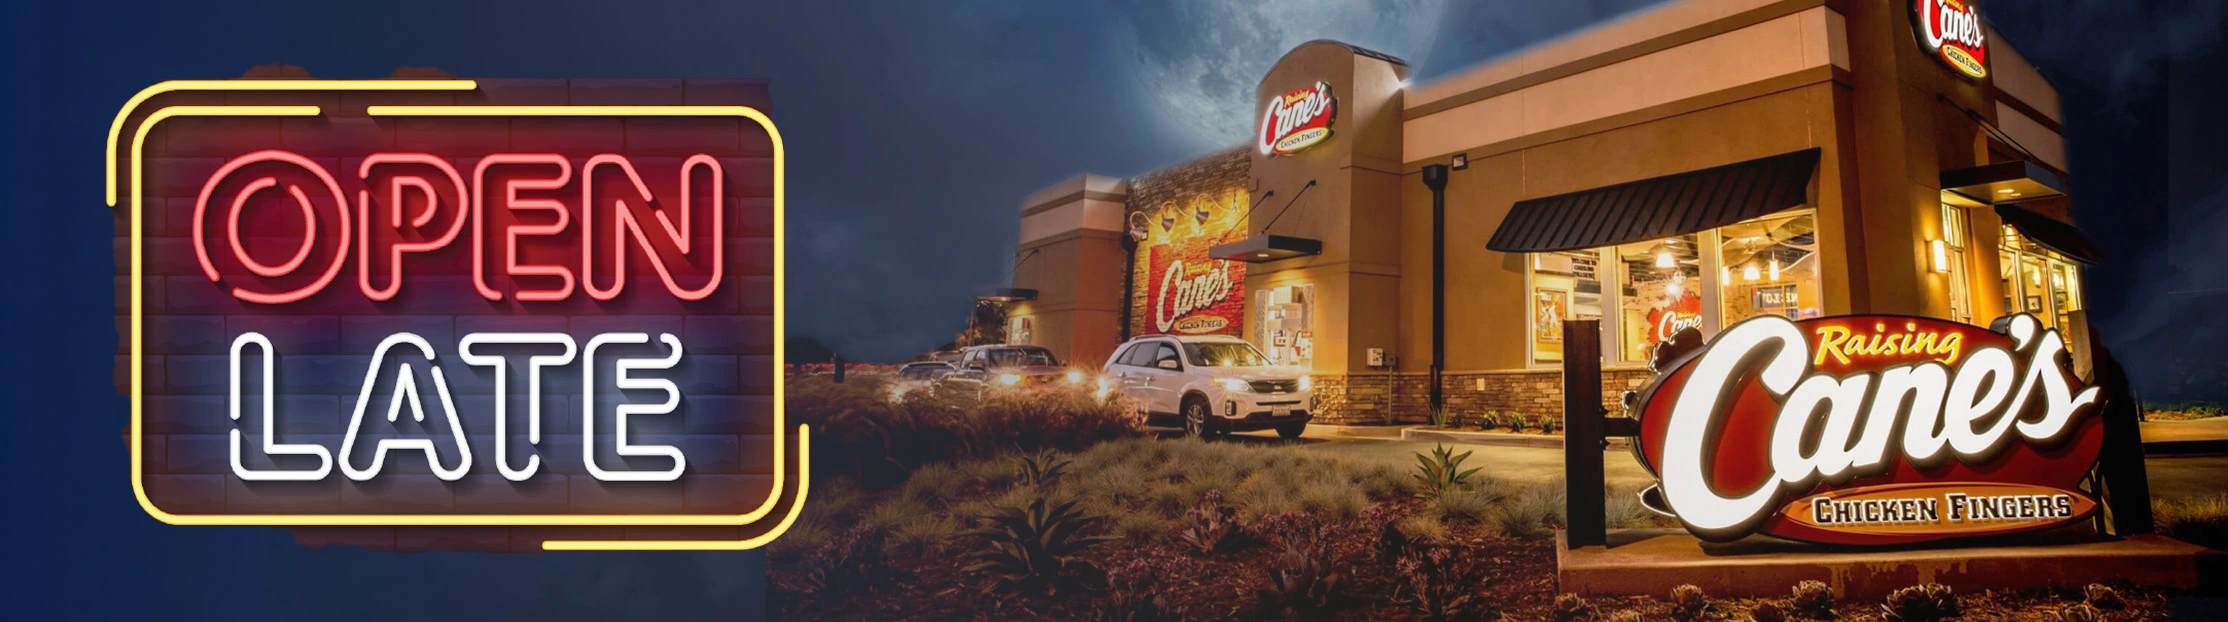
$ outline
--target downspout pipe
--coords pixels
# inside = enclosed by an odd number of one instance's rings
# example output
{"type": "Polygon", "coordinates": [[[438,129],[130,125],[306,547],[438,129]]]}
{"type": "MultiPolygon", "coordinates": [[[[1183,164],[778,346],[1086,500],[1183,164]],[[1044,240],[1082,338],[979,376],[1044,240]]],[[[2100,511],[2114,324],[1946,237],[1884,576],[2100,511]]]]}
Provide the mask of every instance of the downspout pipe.
{"type": "Polygon", "coordinates": [[[1119,343],[1125,343],[1130,340],[1135,283],[1136,254],[1142,243],[1135,235],[1126,232],[1120,240],[1125,256],[1125,265],[1123,287],[1123,296],[1120,309],[1119,343]]]}
{"type": "Polygon", "coordinates": [[[1432,255],[1431,362],[1429,370],[1429,416],[1434,425],[1444,421],[1444,399],[1443,376],[1445,364],[1445,189],[1448,183],[1449,167],[1443,164],[1426,165],[1421,172],[1422,180],[1432,193],[1432,255]]]}

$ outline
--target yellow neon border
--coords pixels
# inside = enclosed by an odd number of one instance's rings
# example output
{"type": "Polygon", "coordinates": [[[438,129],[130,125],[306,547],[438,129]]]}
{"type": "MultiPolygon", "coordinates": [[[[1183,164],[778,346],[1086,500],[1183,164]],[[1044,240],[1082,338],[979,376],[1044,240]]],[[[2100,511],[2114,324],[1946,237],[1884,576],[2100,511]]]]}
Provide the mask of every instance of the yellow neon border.
{"type": "MultiPolygon", "coordinates": [[[[428,107],[367,107],[367,114],[403,116],[737,116],[752,119],[768,131],[774,150],[774,366],[774,482],[772,491],[758,509],[740,516],[702,515],[252,515],[248,514],[184,515],[163,511],[148,499],[143,484],[142,416],[143,412],[143,234],[142,223],[144,138],[162,120],[175,117],[210,116],[317,116],[321,111],[317,106],[176,106],[159,109],[142,122],[132,138],[131,172],[134,189],[131,231],[131,408],[132,480],[136,501],[153,517],[168,524],[207,525],[331,526],[336,525],[410,526],[414,525],[585,526],[749,525],[770,513],[781,495],[785,464],[784,389],[780,375],[786,347],[778,337],[785,328],[785,268],[784,151],[778,130],[763,114],[751,108],[735,106],[529,107],[432,106],[428,107]]],[[[116,142],[125,119],[148,99],[165,92],[187,90],[470,90],[474,82],[451,80],[429,81],[384,80],[368,81],[244,81],[176,81],[157,84],[136,94],[117,115],[109,137],[107,193],[112,207],[118,190],[115,181],[116,142]]],[[[807,485],[801,467],[798,498],[786,517],[769,533],[738,542],[641,541],[557,543],[558,548],[605,549],[648,548],[755,548],[783,533],[800,512],[807,485]]],[[[809,430],[799,426],[799,459],[806,455],[809,430]]]]}

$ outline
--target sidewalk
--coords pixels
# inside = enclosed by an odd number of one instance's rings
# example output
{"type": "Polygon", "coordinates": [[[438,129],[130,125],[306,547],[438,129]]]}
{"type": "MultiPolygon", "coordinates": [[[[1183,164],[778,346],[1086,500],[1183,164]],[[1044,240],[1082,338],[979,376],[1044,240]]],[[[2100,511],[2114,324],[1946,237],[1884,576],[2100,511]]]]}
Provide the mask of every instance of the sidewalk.
{"type": "Polygon", "coordinates": [[[2141,432],[2147,454],[2228,454],[2228,417],[2178,421],[2154,421],[2141,423],[2141,432]]]}

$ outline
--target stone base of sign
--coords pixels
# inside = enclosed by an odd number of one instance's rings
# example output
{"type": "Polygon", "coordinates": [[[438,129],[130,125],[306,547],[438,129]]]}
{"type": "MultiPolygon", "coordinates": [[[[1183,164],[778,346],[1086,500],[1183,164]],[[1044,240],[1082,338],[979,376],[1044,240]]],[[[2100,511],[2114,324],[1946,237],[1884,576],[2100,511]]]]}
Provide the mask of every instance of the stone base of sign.
{"type": "Polygon", "coordinates": [[[1982,547],[1841,551],[1823,551],[1811,546],[1758,537],[1727,544],[1706,544],[1682,530],[1674,529],[1612,530],[1608,547],[1565,548],[1563,531],[1557,534],[1559,586],[1564,593],[1664,596],[1681,584],[1694,584],[1713,597],[1785,596],[1797,582],[1811,578],[1828,583],[1841,598],[1876,598],[1902,587],[1931,582],[1948,585],[1962,594],[1991,589],[2079,588],[2091,583],[2184,589],[2199,588],[2201,570],[2214,574],[2223,560],[2207,548],[2159,536],[2136,536],[2122,539],[2051,544],[2035,543],[1982,547]]]}

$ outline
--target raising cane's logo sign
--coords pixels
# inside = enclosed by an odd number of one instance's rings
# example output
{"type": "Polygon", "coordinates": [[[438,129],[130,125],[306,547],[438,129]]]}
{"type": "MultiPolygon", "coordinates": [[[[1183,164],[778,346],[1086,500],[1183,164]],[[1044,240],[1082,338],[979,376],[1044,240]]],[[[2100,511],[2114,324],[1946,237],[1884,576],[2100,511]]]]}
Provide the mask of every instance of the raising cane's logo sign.
{"type": "Polygon", "coordinates": [[[1327,83],[1317,82],[1314,86],[1296,90],[1272,99],[1264,112],[1257,139],[1257,147],[1261,154],[1271,156],[1293,154],[1319,144],[1328,139],[1332,132],[1330,125],[1335,116],[1336,101],[1327,83]]]}
{"type": "Polygon", "coordinates": [[[779,535],[802,504],[804,431],[783,426],[779,390],[781,142],[771,120],[747,105],[569,106],[565,100],[687,91],[692,99],[756,101],[751,87],[730,81],[558,84],[553,105],[466,105],[481,98],[546,96],[551,87],[486,94],[471,80],[168,82],[141,93],[117,117],[110,196],[118,210],[121,267],[118,313],[129,317],[121,387],[130,395],[133,489],[148,514],[172,524],[394,527],[398,543],[418,527],[569,528],[562,535],[494,532],[492,547],[526,549],[754,548],[779,535]],[[254,91],[255,106],[211,106],[229,91],[254,91]],[[796,433],[795,465],[784,439],[796,433]]]}
{"type": "Polygon", "coordinates": [[[1150,289],[1153,327],[1160,333],[1211,334],[1233,332],[1237,326],[1232,317],[1243,310],[1242,299],[1236,295],[1243,284],[1243,274],[1234,262],[1201,257],[1181,257],[1168,246],[1155,247],[1152,254],[1151,269],[1157,280],[1150,289]]]}
{"type": "Polygon", "coordinates": [[[1945,64],[1962,74],[1975,79],[1985,78],[1988,74],[1986,63],[1987,54],[1981,19],[1972,0],[1912,0],[1914,27],[1920,45],[1945,64]]]}
{"type": "Polygon", "coordinates": [[[2099,505],[2078,487],[2095,464],[2102,441],[2098,387],[2086,387],[2067,370],[2064,339],[2029,315],[2015,315],[2000,321],[2001,333],[1949,321],[1899,316],[1848,316],[1795,321],[1768,315],[1739,323],[1670,367],[1641,395],[1638,455],[1660,481],[1646,498],[1704,540],[1729,541],[1754,533],[1817,543],[1890,545],[2048,529],[2087,519],[2099,505]]]}

